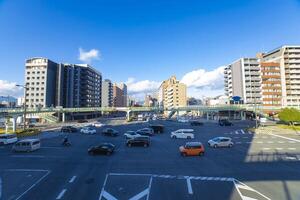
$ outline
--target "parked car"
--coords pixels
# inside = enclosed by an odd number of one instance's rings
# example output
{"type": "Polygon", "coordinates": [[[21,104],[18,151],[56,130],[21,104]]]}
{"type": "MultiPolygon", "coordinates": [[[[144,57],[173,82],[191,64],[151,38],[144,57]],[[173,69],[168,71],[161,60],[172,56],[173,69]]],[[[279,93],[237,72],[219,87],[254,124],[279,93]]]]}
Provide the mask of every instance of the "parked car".
{"type": "Polygon", "coordinates": [[[180,145],[179,150],[182,156],[199,156],[203,155],[205,151],[204,148],[204,147],[201,142],[189,142],[184,145],[185,146],[181,146],[180,145]]]}
{"type": "Polygon", "coordinates": [[[144,129],[140,129],[135,132],[139,134],[141,135],[148,136],[153,136],[154,132],[153,129],[149,128],[142,128],[144,129]]]}
{"type": "Polygon", "coordinates": [[[214,138],[208,141],[209,146],[212,147],[216,148],[219,147],[232,147],[233,145],[232,139],[228,137],[217,137],[215,138],[214,138]]]}
{"type": "Polygon", "coordinates": [[[83,127],[80,131],[81,133],[88,134],[96,134],[96,129],[89,127],[83,127]]]}
{"type": "Polygon", "coordinates": [[[84,119],[79,119],[81,120],[77,120],[77,123],[88,123],[88,120],[84,119]]]}
{"type": "Polygon", "coordinates": [[[220,120],[219,121],[219,125],[222,126],[233,126],[233,123],[226,119],[222,119],[220,120]]]}
{"type": "Polygon", "coordinates": [[[114,152],[115,148],[115,144],[114,146],[112,143],[103,143],[97,146],[94,146],[88,149],[88,154],[92,155],[101,154],[110,155],[114,152]]]}
{"type": "Polygon", "coordinates": [[[137,131],[126,131],[128,132],[124,133],[125,139],[131,139],[138,136],[142,136],[139,134],[135,132],[137,131]]]}
{"type": "Polygon", "coordinates": [[[39,139],[24,139],[19,141],[13,145],[12,150],[16,152],[29,152],[34,151],[40,149],[41,144],[39,139]]]}
{"type": "Polygon", "coordinates": [[[194,132],[193,134],[194,130],[192,129],[181,129],[171,132],[171,138],[177,139],[178,138],[190,139],[194,138],[194,132]]]}
{"type": "Polygon", "coordinates": [[[118,136],[119,132],[114,129],[110,128],[107,128],[103,130],[102,133],[103,134],[109,136],[118,136]]]}
{"type": "Polygon", "coordinates": [[[135,137],[131,139],[129,139],[126,141],[126,145],[129,147],[134,146],[140,146],[149,147],[150,143],[150,137],[146,136],[137,136],[139,137],[135,137]]]}
{"type": "Polygon", "coordinates": [[[91,124],[91,126],[98,127],[99,128],[104,126],[105,125],[100,122],[94,122],[96,123],[91,124]]]}
{"type": "Polygon", "coordinates": [[[0,134],[0,145],[3,145],[10,144],[14,143],[18,141],[18,139],[16,135],[17,134],[0,134]]]}
{"type": "Polygon", "coordinates": [[[162,125],[150,125],[149,127],[153,129],[154,133],[163,133],[164,131],[164,126],[162,125]]]}
{"type": "Polygon", "coordinates": [[[192,126],[200,126],[204,125],[204,123],[199,121],[193,120],[195,121],[191,121],[190,124],[192,126]]]}
{"type": "Polygon", "coordinates": [[[69,133],[73,132],[77,132],[77,128],[72,126],[64,126],[61,128],[61,132],[69,132],[69,133]]]}

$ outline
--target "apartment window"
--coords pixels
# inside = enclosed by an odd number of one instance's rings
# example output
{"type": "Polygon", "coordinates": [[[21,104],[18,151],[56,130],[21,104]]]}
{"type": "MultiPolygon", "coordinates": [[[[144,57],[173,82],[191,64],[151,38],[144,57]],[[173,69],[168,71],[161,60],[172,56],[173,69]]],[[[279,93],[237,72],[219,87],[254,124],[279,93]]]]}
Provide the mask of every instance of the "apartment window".
{"type": "Polygon", "coordinates": [[[36,93],[36,96],[39,96],[39,93],[36,93]]]}
{"type": "Polygon", "coordinates": [[[44,85],[44,82],[41,82],[42,85],[44,85]]]}
{"type": "Polygon", "coordinates": [[[42,79],[45,79],[44,75],[43,77],[42,75],[42,79]]]}
{"type": "Polygon", "coordinates": [[[34,82],[31,82],[31,85],[34,85],[34,82]]]}
{"type": "Polygon", "coordinates": [[[45,71],[42,71],[42,74],[45,74],[45,71]]]}
{"type": "Polygon", "coordinates": [[[28,76],[30,73],[31,72],[27,72],[28,76]]]}
{"type": "Polygon", "coordinates": [[[35,74],[35,71],[33,71],[32,74],[35,74]]]}
{"type": "Polygon", "coordinates": [[[27,77],[27,80],[30,80],[30,77],[27,77]]]}
{"type": "Polygon", "coordinates": [[[40,79],[40,77],[37,77],[37,79],[40,79]]]}
{"type": "Polygon", "coordinates": [[[37,74],[40,74],[40,71],[38,71],[37,74]]]}

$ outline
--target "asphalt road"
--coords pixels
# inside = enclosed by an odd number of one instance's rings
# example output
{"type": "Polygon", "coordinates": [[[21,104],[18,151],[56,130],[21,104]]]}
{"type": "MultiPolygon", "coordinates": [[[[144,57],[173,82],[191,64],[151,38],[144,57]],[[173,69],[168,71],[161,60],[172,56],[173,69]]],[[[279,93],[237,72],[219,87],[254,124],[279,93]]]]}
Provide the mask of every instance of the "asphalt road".
{"type": "Polygon", "coordinates": [[[192,128],[188,123],[161,121],[156,123],[165,124],[165,132],[151,137],[151,144],[150,148],[138,147],[126,147],[123,133],[127,130],[135,130],[149,126],[145,123],[112,126],[122,134],[114,138],[99,134],[103,128],[97,128],[97,135],[83,135],[79,133],[73,133],[68,136],[73,146],[69,147],[61,147],[61,141],[64,135],[52,131],[53,137],[43,137],[41,149],[35,152],[27,153],[13,153],[10,146],[0,146],[0,199],[7,200],[20,199],[41,200],[66,199],[73,200],[130,199],[134,200],[143,199],[155,200],[164,199],[232,199],[236,200],[257,199],[300,200],[300,153],[300,136],[281,133],[252,134],[241,130],[254,123],[246,121],[237,123],[231,127],[221,127],[214,123],[207,123],[203,126],[192,127],[195,131],[195,139],[190,140],[182,139],[170,139],[170,132],[182,128],[192,128]],[[201,157],[183,157],[179,155],[178,147],[188,141],[201,141],[205,146],[205,155],[201,157]],[[110,156],[90,156],[86,153],[88,148],[102,142],[113,142],[117,147],[116,152],[110,156]],[[207,141],[216,136],[227,136],[232,138],[235,144],[233,148],[223,148],[215,149],[207,147],[207,141]]]}

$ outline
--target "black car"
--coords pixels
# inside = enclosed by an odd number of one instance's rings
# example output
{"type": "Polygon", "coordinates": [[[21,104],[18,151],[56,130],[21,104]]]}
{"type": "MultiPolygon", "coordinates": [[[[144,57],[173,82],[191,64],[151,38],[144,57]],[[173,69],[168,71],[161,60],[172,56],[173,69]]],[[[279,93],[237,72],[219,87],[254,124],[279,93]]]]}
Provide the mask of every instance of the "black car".
{"type": "Polygon", "coordinates": [[[154,133],[163,133],[164,131],[164,126],[162,125],[150,125],[149,127],[153,129],[154,133]]]}
{"type": "Polygon", "coordinates": [[[109,136],[115,136],[113,137],[118,136],[119,133],[117,133],[119,132],[111,128],[107,128],[103,130],[102,133],[103,134],[109,136]]]}
{"type": "Polygon", "coordinates": [[[144,129],[137,130],[136,133],[144,136],[153,136],[154,132],[152,128],[142,128],[144,129]]]}
{"type": "Polygon", "coordinates": [[[146,136],[138,136],[131,139],[129,139],[126,141],[126,145],[129,147],[134,146],[140,146],[149,147],[150,143],[150,137],[146,136]]]}
{"type": "Polygon", "coordinates": [[[203,122],[197,121],[191,121],[190,124],[192,126],[200,126],[204,125],[203,122]]]}
{"type": "Polygon", "coordinates": [[[69,133],[73,132],[77,132],[77,128],[72,126],[64,126],[61,128],[61,132],[69,132],[69,133]]]}
{"type": "Polygon", "coordinates": [[[88,149],[88,154],[93,155],[100,154],[111,155],[114,151],[115,147],[116,146],[110,143],[103,143],[98,146],[94,146],[88,149]]]}
{"type": "Polygon", "coordinates": [[[76,122],[78,123],[87,123],[89,121],[85,119],[81,119],[76,122]]]}
{"type": "Polygon", "coordinates": [[[223,119],[219,120],[219,125],[222,126],[233,126],[233,123],[229,121],[226,119],[223,119]]]}

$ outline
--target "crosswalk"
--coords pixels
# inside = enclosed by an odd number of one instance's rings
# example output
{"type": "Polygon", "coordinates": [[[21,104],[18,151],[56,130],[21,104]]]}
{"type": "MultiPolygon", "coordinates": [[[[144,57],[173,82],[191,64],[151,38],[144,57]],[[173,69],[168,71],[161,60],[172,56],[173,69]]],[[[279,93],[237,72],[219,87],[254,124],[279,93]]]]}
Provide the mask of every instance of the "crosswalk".
{"type": "Polygon", "coordinates": [[[246,135],[246,134],[253,135],[254,133],[254,132],[246,130],[240,129],[238,130],[237,130],[229,132],[223,133],[226,135],[241,135],[239,134],[246,135]]]}

